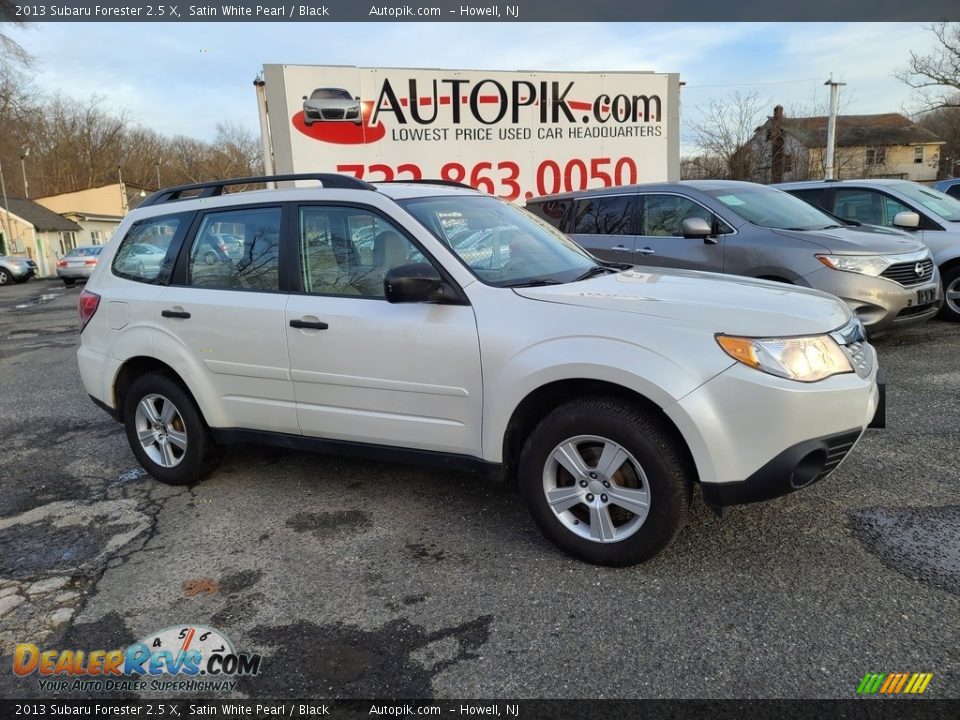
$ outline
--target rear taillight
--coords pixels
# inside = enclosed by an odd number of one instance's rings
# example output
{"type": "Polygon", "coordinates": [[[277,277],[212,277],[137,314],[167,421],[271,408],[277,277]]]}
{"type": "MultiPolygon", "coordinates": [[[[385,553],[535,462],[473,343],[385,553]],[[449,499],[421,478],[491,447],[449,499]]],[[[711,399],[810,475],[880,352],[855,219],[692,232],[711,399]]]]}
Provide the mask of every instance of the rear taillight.
{"type": "Polygon", "coordinates": [[[58,267],[62,268],[67,267],[67,261],[65,260],[59,260],[57,263],[57,267],[58,267]]]}
{"type": "Polygon", "coordinates": [[[90,258],[85,261],[85,265],[90,266],[94,266],[98,263],[96,258],[90,258]]]}
{"type": "Polygon", "coordinates": [[[80,331],[82,332],[97,311],[100,300],[100,296],[85,289],[81,292],[78,302],[78,308],[80,319],[80,331]]]}

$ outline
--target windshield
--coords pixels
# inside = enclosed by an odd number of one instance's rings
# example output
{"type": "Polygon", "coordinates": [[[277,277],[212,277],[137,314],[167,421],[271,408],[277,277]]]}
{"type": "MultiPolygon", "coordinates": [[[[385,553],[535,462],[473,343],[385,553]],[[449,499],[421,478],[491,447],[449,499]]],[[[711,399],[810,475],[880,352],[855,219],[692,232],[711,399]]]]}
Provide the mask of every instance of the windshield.
{"type": "Polygon", "coordinates": [[[569,238],[524,210],[497,198],[476,196],[450,196],[411,199],[400,202],[417,220],[442,242],[449,246],[474,275],[487,284],[502,287],[570,282],[576,280],[593,269],[603,267],[590,255],[569,238]]]}
{"type": "Polygon", "coordinates": [[[739,188],[719,189],[705,191],[742,218],[756,225],[769,228],[796,230],[818,230],[839,226],[837,220],[805,202],[785,192],[768,188],[739,188]]]}
{"type": "Polygon", "coordinates": [[[956,222],[960,221],[960,201],[940,191],[914,183],[906,182],[893,185],[892,188],[904,196],[946,220],[956,222]]]}
{"type": "Polygon", "coordinates": [[[314,100],[325,99],[344,99],[350,100],[354,99],[345,90],[339,89],[316,89],[311,94],[310,99],[314,100]]]}

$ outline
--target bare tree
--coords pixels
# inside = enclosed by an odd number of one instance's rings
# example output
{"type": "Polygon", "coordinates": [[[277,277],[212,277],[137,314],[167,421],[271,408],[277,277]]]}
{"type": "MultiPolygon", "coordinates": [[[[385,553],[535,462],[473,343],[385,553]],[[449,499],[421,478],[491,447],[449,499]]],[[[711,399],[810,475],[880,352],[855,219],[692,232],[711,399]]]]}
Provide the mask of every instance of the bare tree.
{"type": "Polygon", "coordinates": [[[940,151],[940,164],[938,176],[942,178],[957,177],[960,173],[960,93],[953,99],[954,106],[940,108],[926,113],[917,121],[919,125],[928,129],[945,142],[940,151]]]}
{"type": "Polygon", "coordinates": [[[743,94],[738,91],[723,99],[711,100],[707,105],[697,108],[700,118],[691,123],[695,142],[705,155],[721,159],[726,169],[724,177],[734,179],[748,179],[752,177],[753,158],[748,143],[757,127],[766,119],[765,109],[768,105],[755,92],[743,94]]]}
{"type": "Polygon", "coordinates": [[[924,112],[941,108],[960,108],[960,38],[960,24],[941,22],[927,27],[935,35],[936,45],[930,53],[922,54],[911,51],[909,63],[895,75],[896,77],[917,91],[919,101],[924,112]]]}

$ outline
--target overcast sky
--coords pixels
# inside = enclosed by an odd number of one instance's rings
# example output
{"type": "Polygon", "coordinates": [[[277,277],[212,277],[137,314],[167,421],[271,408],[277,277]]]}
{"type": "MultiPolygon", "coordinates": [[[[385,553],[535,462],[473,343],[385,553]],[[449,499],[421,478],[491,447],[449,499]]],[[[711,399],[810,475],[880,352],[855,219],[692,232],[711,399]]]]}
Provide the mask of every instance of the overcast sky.
{"type": "Polygon", "coordinates": [[[910,90],[892,76],[907,60],[910,50],[927,52],[933,35],[919,24],[871,23],[728,23],[579,24],[405,23],[322,24],[318,23],[185,23],[181,24],[47,23],[8,31],[38,59],[36,82],[42,89],[83,97],[97,92],[111,108],[126,110],[141,123],[164,133],[210,138],[218,121],[231,120],[258,129],[253,80],[264,63],[524,70],[599,70],[679,72],[686,85],[682,95],[684,127],[697,116],[697,107],[735,91],[756,92],[771,105],[823,105],[827,96],[823,83],[831,73],[848,85],[842,90],[846,113],[895,112],[911,108],[910,90]]]}

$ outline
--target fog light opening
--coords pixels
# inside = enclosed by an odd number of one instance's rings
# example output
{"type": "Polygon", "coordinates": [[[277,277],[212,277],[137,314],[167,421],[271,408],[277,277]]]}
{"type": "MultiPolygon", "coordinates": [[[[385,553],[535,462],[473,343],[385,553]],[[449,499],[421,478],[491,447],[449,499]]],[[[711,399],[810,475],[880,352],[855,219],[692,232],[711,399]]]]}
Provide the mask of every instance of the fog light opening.
{"type": "Polygon", "coordinates": [[[825,466],[827,459],[827,453],[825,449],[817,449],[809,453],[798,462],[790,478],[790,484],[792,488],[797,489],[803,488],[813,482],[825,466]]]}

